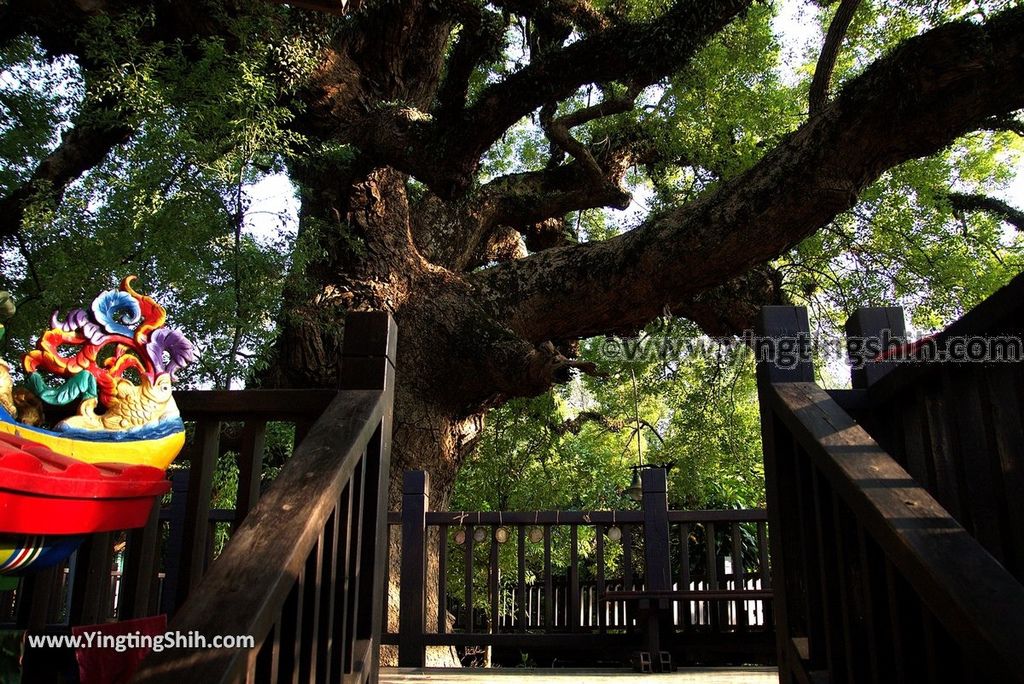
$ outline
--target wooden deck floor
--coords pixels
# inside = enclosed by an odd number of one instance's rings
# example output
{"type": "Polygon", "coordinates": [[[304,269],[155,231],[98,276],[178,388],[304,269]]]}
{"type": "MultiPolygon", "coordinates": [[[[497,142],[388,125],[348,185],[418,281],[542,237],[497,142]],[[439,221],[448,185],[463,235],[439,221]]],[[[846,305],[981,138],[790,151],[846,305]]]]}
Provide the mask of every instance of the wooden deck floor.
{"type": "Polygon", "coordinates": [[[389,668],[381,669],[380,683],[385,684],[418,684],[426,682],[460,684],[536,684],[551,682],[559,684],[774,684],[778,682],[777,668],[771,667],[736,667],[732,668],[686,668],[670,674],[639,674],[630,670],[600,669],[531,669],[506,668],[502,669],[389,668]]]}

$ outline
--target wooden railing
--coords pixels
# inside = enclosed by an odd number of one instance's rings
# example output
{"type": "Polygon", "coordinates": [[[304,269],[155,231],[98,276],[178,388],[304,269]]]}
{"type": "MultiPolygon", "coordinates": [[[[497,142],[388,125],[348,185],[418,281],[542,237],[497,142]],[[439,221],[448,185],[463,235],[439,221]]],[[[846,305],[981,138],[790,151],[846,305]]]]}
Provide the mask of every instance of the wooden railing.
{"type": "Polygon", "coordinates": [[[196,682],[275,681],[375,681],[380,641],[386,550],[386,510],[396,334],[393,320],[386,314],[352,314],[347,318],[340,391],[299,445],[275,481],[241,523],[224,550],[176,613],[169,629],[197,633],[209,639],[219,635],[248,635],[255,638],[256,648],[171,649],[149,655],[133,682],[180,684],[183,677],[196,682]]]}
{"type": "MultiPolygon", "coordinates": [[[[1024,363],[993,360],[986,362],[904,363],[874,363],[855,376],[855,387],[863,390],[863,396],[851,413],[888,453],[1020,581],[1024,582],[1024,393],[1024,363]],[[906,425],[920,426],[915,430],[905,430],[906,425]]],[[[956,345],[966,347],[960,353],[976,357],[1003,357],[1024,352],[1024,276],[1020,276],[931,340],[929,354],[957,353],[956,345]]],[[[881,336],[882,329],[903,333],[903,311],[896,308],[859,310],[847,325],[848,335],[881,336]]]]}
{"type": "Polygon", "coordinates": [[[394,535],[401,540],[399,632],[384,634],[384,642],[399,645],[399,665],[424,666],[427,646],[488,647],[517,656],[523,651],[540,664],[544,659],[628,663],[632,651],[641,649],[643,625],[636,623],[635,606],[623,598],[607,600],[615,592],[639,591],[652,586],[674,592],[663,607],[671,638],[666,646],[680,663],[698,650],[706,660],[737,658],[746,662],[769,653],[773,625],[765,511],[759,510],[681,511],[666,508],[664,470],[645,471],[642,510],[505,512],[429,512],[429,481],[421,470],[405,473],[402,512],[389,515],[394,535]],[[430,558],[436,558],[436,573],[428,568],[430,558]]]}
{"type": "MultiPolygon", "coordinates": [[[[972,439],[986,430],[977,388],[965,390],[938,413],[921,415],[937,402],[902,405],[884,402],[863,387],[886,374],[880,364],[854,375],[856,389],[829,393],[816,386],[809,357],[787,368],[768,360],[759,361],[758,374],[776,600],[777,645],[781,682],[1024,682],[1024,588],[966,527],[928,491],[927,485],[944,495],[936,480],[916,479],[840,406],[857,414],[889,444],[919,445],[900,456],[918,476],[933,471],[940,462],[950,468],[943,475],[968,505],[959,512],[987,505],[977,500],[986,493],[967,483],[980,466],[971,464],[972,439]],[[963,429],[957,441],[921,441],[930,430],[954,430],[963,429]]],[[[759,344],[808,335],[806,310],[794,307],[767,307],[762,314],[759,344]]],[[[887,381],[913,395],[932,396],[928,383],[958,370],[914,365],[892,371],[887,381]]],[[[869,332],[863,322],[893,317],[878,311],[861,311],[850,326],[851,334],[869,332]]],[[[1016,445],[998,452],[1003,461],[1024,467],[1024,455],[1016,445]]],[[[1019,382],[1013,392],[992,395],[1018,407],[1019,382]]],[[[962,367],[960,371],[983,376],[992,369],[962,367]]],[[[993,488],[988,495],[997,503],[1002,493],[993,488]]],[[[1015,364],[1010,378],[1020,378],[1020,364],[1015,364]]],[[[1006,495],[1024,496],[1018,488],[1006,495]]]]}

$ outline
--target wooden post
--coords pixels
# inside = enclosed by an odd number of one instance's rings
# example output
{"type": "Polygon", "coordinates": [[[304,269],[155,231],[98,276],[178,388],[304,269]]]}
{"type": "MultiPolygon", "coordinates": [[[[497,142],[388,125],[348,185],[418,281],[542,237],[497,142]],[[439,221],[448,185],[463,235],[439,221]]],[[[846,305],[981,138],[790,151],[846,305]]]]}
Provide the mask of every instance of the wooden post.
{"type": "Polygon", "coordinates": [[[117,618],[120,621],[149,615],[150,598],[158,560],[158,547],[160,535],[159,521],[160,501],[155,500],[145,527],[128,531],[127,536],[127,551],[122,578],[117,618]]]}
{"type": "Polygon", "coordinates": [[[790,347],[797,346],[802,335],[809,342],[809,320],[805,307],[768,306],[761,309],[754,346],[756,357],[768,518],[770,528],[771,572],[774,595],[773,606],[776,626],[777,654],[781,682],[791,681],[794,667],[790,662],[793,638],[804,635],[795,633],[790,622],[803,613],[802,591],[797,573],[800,566],[799,512],[795,503],[794,467],[796,458],[792,439],[784,430],[771,410],[768,396],[773,383],[814,382],[814,369],[809,355],[792,363],[778,363],[780,354],[790,347]]]}
{"type": "Polygon", "coordinates": [[[183,554],[177,580],[177,605],[181,605],[194,588],[198,585],[206,571],[206,553],[209,530],[209,514],[212,495],[213,480],[218,461],[221,423],[217,421],[204,421],[197,425],[195,439],[189,454],[189,485],[187,494],[182,546],[183,554]]]}
{"type": "Polygon", "coordinates": [[[388,312],[352,312],[346,316],[339,388],[349,390],[382,390],[387,396],[387,410],[377,430],[367,446],[364,462],[366,490],[363,506],[361,535],[363,540],[359,565],[361,577],[372,579],[365,600],[359,600],[356,618],[356,637],[367,642],[371,650],[369,655],[370,681],[376,681],[379,664],[379,652],[385,602],[385,580],[389,554],[387,517],[390,468],[390,453],[397,344],[397,325],[388,312]]]}
{"type": "Polygon", "coordinates": [[[806,308],[790,306],[766,306],[761,309],[754,346],[757,364],[758,382],[814,382],[814,371],[810,356],[810,334],[808,314],[806,308]]]}
{"type": "MultiPolygon", "coordinates": [[[[671,581],[670,552],[666,471],[662,468],[652,468],[641,471],[642,493],[642,505],[644,520],[645,591],[668,591],[672,590],[671,581]]],[[[654,671],[662,671],[661,651],[666,650],[661,643],[662,634],[669,636],[672,631],[672,601],[660,599],[641,600],[638,609],[638,619],[642,625],[645,644],[644,649],[650,654],[654,671]]]]}
{"type": "Polygon", "coordinates": [[[646,591],[668,591],[672,589],[671,583],[666,471],[660,467],[643,470],[641,474],[643,496],[642,503],[644,518],[645,585],[646,591]]]}
{"type": "Polygon", "coordinates": [[[394,320],[388,312],[352,312],[346,316],[339,385],[340,389],[393,389],[393,382],[397,349],[397,327],[394,320]]]}
{"type": "Polygon", "coordinates": [[[426,516],[429,497],[429,475],[423,471],[415,470],[405,472],[403,477],[401,580],[399,632],[400,636],[398,663],[400,667],[423,667],[425,663],[425,650],[422,637],[425,629],[426,516]]]}
{"type": "Polygon", "coordinates": [[[172,486],[170,503],[166,510],[169,522],[168,537],[165,548],[165,576],[161,590],[160,609],[172,617],[178,606],[178,580],[184,556],[184,529],[190,477],[190,470],[178,470],[170,474],[172,486]]]}
{"type": "Polygon", "coordinates": [[[853,389],[867,389],[897,366],[898,362],[880,362],[871,360],[879,352],[884,353],[890,345],[904,343],[906,336],[904,313],[902,307],[861,307],[856,310],[846,322],[845,327],[847,338],[847,355],[851,363],[851,378],[853,389]],[[868,344],[869,340],[880,348],[876,350],[868,344]]]}

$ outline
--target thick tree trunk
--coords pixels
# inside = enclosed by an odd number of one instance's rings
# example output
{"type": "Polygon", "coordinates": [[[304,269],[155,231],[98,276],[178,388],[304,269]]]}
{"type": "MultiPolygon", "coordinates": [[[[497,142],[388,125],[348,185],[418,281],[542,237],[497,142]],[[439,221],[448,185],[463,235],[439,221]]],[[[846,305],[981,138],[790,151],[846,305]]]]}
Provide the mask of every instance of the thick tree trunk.
{"type": "MultiPolygon", "coordinates": [[[[277,362],[262,381],[282,386],[329,387],[337,385],[345,314],[353,310],[388,310],[395,316],[399,331],[389,504],[391,511],[401,509],[402,475],[408,469],[422,469],[431,474],[431,509],[446,510],[460,462],[481,434],[486,401],[466,402],[459,376],[460,360],[471,356],[477,339],[466,319],[468,307],[452,306],[448,292],[456,279],[420,258],[411,237],[404,175],[387,168],[358,172],[343,168],[329,175],[298,171],[304,190],[300,239],[313,242],[318,256],[290,276],[277,362]]],[[[388,629],[397,630],[400,569],[397,534],[391,544],[388,629]]],[[[433,665],[458,665],[451,649],[431,649],[427,656],[433,665]]],[[[436,625],[437,597],[428,593],[427,623],[436,625]]],[[[437,586],[437,560],[428,564],[428,586],[437,586]]],[[[384,662],[394,662],[395,653],[385,649],[384,662]]]]}

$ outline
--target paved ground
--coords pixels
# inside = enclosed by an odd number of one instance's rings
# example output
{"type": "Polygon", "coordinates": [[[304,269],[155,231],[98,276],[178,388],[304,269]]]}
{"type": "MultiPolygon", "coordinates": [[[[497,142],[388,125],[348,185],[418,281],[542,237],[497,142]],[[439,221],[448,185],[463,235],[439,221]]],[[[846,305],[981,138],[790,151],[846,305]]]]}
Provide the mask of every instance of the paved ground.
{"type": "Polygon", "coordinates": [[[777,670],[773,667],[750,667],[746,668],[686,668],[671,674],[640,674],[627,670],[603,669],[528,669],[508,668],[500,669],[382,668],[380,678],[381,684],[418,684],[428,682],[435,684],[481,684],[493,682],[500,684],[536,684],[551,682],[555,684],[774,684],[778,682],[777,670]]]}

